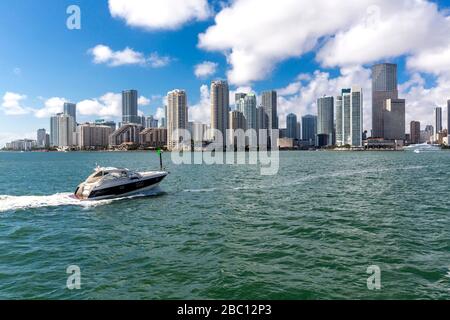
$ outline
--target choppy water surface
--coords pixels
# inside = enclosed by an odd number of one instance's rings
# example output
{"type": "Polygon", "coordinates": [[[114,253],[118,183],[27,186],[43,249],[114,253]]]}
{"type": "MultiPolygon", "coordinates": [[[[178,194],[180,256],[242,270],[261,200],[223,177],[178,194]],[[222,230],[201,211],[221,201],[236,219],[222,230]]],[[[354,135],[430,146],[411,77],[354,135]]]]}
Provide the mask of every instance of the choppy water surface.
{"type": "Polygon", "coordinates": [[[77,185],[89,175],[96,164],[141,169],[157,168],[157,156],[150,153],[0,153],[0,298],[67,299],[201,299],[399,299],[450,298],[450,152],[432,152],[417,154],[410,152],[386,153],[281,152],[281,167],[278,175],[265,177],[254,166],[176,166],[170,163],[168,153],[165,162],[171,174],[158,190],[150,196],[88,203],[81,203],[70,196],[77,185]],[[82,289],[71,291],[66,289],[66,268],[70,265],[79,265],[82,275],[82,289]],[[381,269],[382,290],[368,291],[366,268],[377,264],[381,269]]]}

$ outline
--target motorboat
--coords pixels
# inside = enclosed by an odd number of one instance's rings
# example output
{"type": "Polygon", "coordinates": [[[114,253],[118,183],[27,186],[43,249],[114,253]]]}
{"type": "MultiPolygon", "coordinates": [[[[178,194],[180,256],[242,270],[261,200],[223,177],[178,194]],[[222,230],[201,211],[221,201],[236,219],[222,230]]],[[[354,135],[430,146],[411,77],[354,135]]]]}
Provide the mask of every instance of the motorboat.
{"type": "Polygon", "coordinates": [[[139,172],[132,171],[127,169],[123,169],[111,167],[107,168],[97,167],[94,173],[88,177],[85,181],[78,186],[75,192],[75,197],[81,200],[98,200],[125,197],[146,192],[157,187],[160,183],[169,173],[163,170],[159,171],[139,172]]]}

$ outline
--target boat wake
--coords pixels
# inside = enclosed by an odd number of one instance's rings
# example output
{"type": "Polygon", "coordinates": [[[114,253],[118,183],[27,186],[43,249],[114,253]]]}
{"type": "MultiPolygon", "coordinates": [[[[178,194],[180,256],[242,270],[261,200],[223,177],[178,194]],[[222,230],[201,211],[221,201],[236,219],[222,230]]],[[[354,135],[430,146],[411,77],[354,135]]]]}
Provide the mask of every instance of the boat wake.
{"type": "Polygon", "coordinates": [[[154,196],[159,195],[162,191],[158,188],[144,193],[141,193],[127,197],[103,200],[87,201],[82,201],[74,197],[73,193],[61,193],[45,196],[18,196],[0,195],[0,212],[14,211],[39,208],[48,207],[71,206],[79,206],[87,209],[112,203],[113,202],[126,199],[154,196]]]}

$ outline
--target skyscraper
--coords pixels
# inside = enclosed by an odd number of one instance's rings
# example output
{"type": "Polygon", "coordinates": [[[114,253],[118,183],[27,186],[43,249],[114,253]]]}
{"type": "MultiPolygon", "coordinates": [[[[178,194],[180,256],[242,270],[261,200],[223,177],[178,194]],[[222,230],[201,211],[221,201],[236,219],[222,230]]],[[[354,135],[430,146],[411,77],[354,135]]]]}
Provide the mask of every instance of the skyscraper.
{"type": "Polygon", "coordinates": [[[211,99],[211,130],[217,130],[222,132],[223,138],[223,145],[226,146],[226,131],[228,128],[229,106],[229,89],[227,81],[218,80],[211,83],[211,89],[210,93],[211,99]]]}
{"type": "Polygon", "coordinates": [[[405,99],[387,99],[384,104],[384,113],[383,117],[384,121],[384,138],[387,140],[405,140],[405,128],[406,124],[405,115],[405,99]]]}
{"type": "Polygon", "coordinates": [[[37,130],[37,147],[41,148],[45,148],[48,147],[46,139],[47,135],[46,130],[44,129],[41,129],[37,130]]]}
{"type": "Polygon", "coordinates": [[[307,141],[310,145],[314,145],[315,143],[316,136],[317,132],[317,116],[311,115],[307,115],[303,117],[302,118],[302,139],[303,141],[307,141]]]}
{"type": "Polygon", "coordinates": [[[279,128],[278,123],[277,102],[277,92],[272,90],[273,91],[267,91],[262,93],[262,105],[267,115],[268,119],[268,129],[277,129],[279,128]]]}
{"type": "Polygon", "coordinates": [[[247,94],[245,93],[236,93],[235,96],[235,103],[236,107],[237,105],[240,100],[240,99],[245,98],[247,94]]]}
{"type": "Polygon", "coordinates": [[[167,96],[168,105],[167,110],[167,121],[168,149],[171,150],[177,150],[181,148],[182,141],[179,136],[177,137],[179,129],[188,129],[188,120],[187,97],[185,90],[174,90],[169,92],[167,96]]]}
{"type": "Polygon", "coordinates": [[[287,132],[286,137],[288,138],[297,139],[297,117],[295,114],[291,113],[292,114],[288,114],[286,118],[287,132]]]}
{"type": "Polygon", "coordinates": [[[138,91],[134,90],[127,90],[122,92],[122,125],[132,123],[137,124],[141,124],[141,120],[138,116],[138,91]]]}
{"type": "Polygon", "coordinates": [[[441,132],[443,130],[442,121],[442,109],[441,107],[437,107],[434,109],[435,123],[435,134],[437,137],[437,134],[441,132]]]}
{"type": "Polygon", "coordinates": [[[241,112],[245,118],[246,122],[246,130],[251,129],[257,129],[257,102],[256,95],[254,94],[249,94],[242,98],[237,103],[237,110],[241,112]]]}
{"type": "Polygon", "coordinates": [[[317,134],[320,134],[328,136],[327,145],[333,145],[334,127],[334,98],[329,96],[324,96],[317,100],[318,115],[317,122],[317,134]]]}
{"type": "Polygon", "coordinates": [[[349,145],[353,147],[362,147],[363,125],[363,95],[362,88],[358,87],[354,87],[350,89],[343,89],[341,95],[341,96],[336,97],[336,144],[339,146],[349,145]]]}
{"type": "Polygon", "coordinates": [[[74,121],[72,116],[61,113],[55,116],[51,117],[51,121],[50,125],[51,129],[51,146],[60,147],[68,147],[72,146],[76,144],[76,134],[73,130],[74,126],[74,121]]]}
{"type": "MultiPolygon", "coordinates": [[[[450,136],[450,98],[447,102],[447,127],[449,138],[450,136]]],[[[450,140],[449,143],[450,145],[450,140]]]]}
{"type": "Polygon", "coordinates": [[[397,70],[397,64],[392,64],[385,63],[372,66],[372,137],[385,138],[384,133],[384,114],[383,110],[386,99],[398,99],[397,70]]]}
{"type": "Polygon", "coordinates": [[[419,121],[411,121],[410,124],[410,143],[413,144],[419,144],[421,139],[420,140],[421,124],[419,121]]]}
{"type": "Polygon", "coordinates": [[[264,107],[260,106],[259,106],[256,111],[257,124],[257,128],[258,134],[259,136],[259,130],[268,129],[268,118],[266,113],[265,112],[264,107]]]}
{"type": "Polygon", "coordinates": [[[67,102],[65,103],[64,104],[64,114],[72,117],[74,121],[75,126],[77,122],[76,111],[76,107],[77,105],[73,103],[69,103],[67,102]]]}

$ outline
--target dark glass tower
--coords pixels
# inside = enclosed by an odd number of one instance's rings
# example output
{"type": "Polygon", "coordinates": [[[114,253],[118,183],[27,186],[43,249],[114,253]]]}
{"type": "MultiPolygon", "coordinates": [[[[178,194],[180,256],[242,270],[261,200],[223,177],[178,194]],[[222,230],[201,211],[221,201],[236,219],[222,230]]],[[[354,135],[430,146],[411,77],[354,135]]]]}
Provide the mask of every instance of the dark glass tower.
{"type": "Polygon", "coordinates": [[[141,123],[141,119],[139,119],[138,114],[138,92],[135,90],[128,90],[122,92],[122,123],[125,124],[132,123],[136,124],[140,124],[141,123]]]}
{"type": "Polygon", "coordinates": [[[384,63],[375,65],[372,68],[372,123],[373,137],[384,138],[384,121],[383,117],[384,111],[384,106],[387,99],[398,99],[397,65],[393,64],[384,63]]]}

